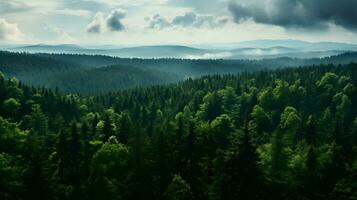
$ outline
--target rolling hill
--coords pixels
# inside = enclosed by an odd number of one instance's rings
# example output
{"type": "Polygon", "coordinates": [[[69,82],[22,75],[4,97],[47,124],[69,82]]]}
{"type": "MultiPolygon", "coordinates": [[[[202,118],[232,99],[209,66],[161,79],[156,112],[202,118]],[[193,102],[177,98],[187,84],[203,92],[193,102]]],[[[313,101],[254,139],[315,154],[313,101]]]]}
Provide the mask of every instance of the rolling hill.
{"type": "Polygon", "coordinates": [[[22,82],[34,86],[39,86],[47,88],[58,88],[60,91],[87,94],[102,93],[143,86],[159,85],[177,82],[189,78],[198,78],[205,75],[222,74],[235,74],[245,72],[250,72],[262,70],[325,64],[347,64],[351,62],[357,62],[357,53],[346,53],[331,57],[308,59],[302,59],[285,57],[256,60],[250,60],[242,59],[238,60],[210,59],[151,59],[129,58],[121,58],[97,55],[93,56],[89,55],[59,54],[32,54],[22,53],[0,52],[0,71],[8,77],[14,76],[22,82]]]}
{"type": "Polygon", "coordinates": [[[190,59],[258,59],[284,57],[299,58],[318,58],[336,55],[350,51],[357,51],[357,45],[353,44],[324,42],[318,43],[313,43],[296,40],[256,40],[254,41],[249,41],[232,44],[210,45],[212,46],[196,45],[195,47],[179,45],[136,46],[132,47],[119,47],[114,45],[110,46],[83,46],[67,44],[57,45],[49,45],[43,44],[12,47],[5,46],[0,48],[4,50],[15,52],[42,53],[82,54],[91,55],[103,55],[127,58],[167,58],[190,59]]]}

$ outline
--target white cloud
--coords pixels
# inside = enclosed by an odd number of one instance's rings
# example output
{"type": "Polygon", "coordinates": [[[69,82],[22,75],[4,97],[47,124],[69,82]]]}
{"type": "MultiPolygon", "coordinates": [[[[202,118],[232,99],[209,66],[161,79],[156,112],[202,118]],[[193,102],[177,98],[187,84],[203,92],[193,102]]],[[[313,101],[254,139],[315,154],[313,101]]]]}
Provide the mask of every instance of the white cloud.
{"type": "Polygon", "coordinates": [[[152,17],[153,18],[147,17],[145,20],[149,22],[148,28],[155,29],[161,29],[166,28],[171,26],[171,23],[165,18],[158,14],[157,14],[152,17]]]}
{"type": "Polygon", "coordinates": [[[2,18],[0,18],[0,40],[9,41],[19,42],[23,40],[24,39],[24,35],[23,34],[16,23],[11,23],[2,18]]]}
{"type": "Polygon", "coordinates": [[[0,13],[5,14],[10,13],[14,13],[18,12],[27,11],[32,9],[32,7],[25,3],[17,0],[1,0],[0,3],[0,13]]]}
{"type": "Polygon", "coordinates": [[[182,58],[191,59],[220,59],[227,58],[232,56],[234,55],[230,52],[223,52],[219,53],[206,53],[202,55],[187,55],[182,58]]]}
{"type": "Polygon", "coordinates": [[[55,36],[55,40],[60,41],[63,43],[74,43],[77,41],[74,38],[65,31],[56,26],[47,24],[44,27],[44,28],[46,31],[51,33],[51,35],[55,36]]]}
{"type": "Polygon", "coordinates": [[[230,0],[167,0],[167,4],[169,5],[176,6],[187,7],[191,8],[196,11],[201,13],[210,14],[215,13],[219,13],[221,14],[225,12],[226,10],[227,2],[230,0]]]}
{"type": "Polygon", "coordinates": [[[119,7],[117,6],[124,7],[140,6],[149,5],[163,5],[167,3],[167,0],[135,0],[137,1],[129,0],[119,0],[121,1],[115,0],[89,0],[91,1],[109,5],[115,7],[119,7]]]}
{"type": "Polygon", "coordinates": [[[218,17],[210,15],[199,15],[193,12],[186,12],[185,14],[176,16],[170,21],[168,20],[164,17],[158,14],[154,15],[152,18],[148,17],[146,19],[149,23],[148,29],[149,28],[156,29],[160,29],[172,27],[183,28],[189,27],[190,28],[220,28],[224,26],[229,22],[228,17],[218,17]]]}
{"type": "Polygon", "coordinates": [[[87,10],[77,9],[69,9],[68,8],[64,9],[52,10],[48,12],[49,14],[62,15],[78,16],[83,17],[89,17],[91,14],[91,12],[87,10]]]}
{"type": "Polygon", "coordinates": [[[99,12],[97,13],[96,13],[93,19],[90,24],[89,23],[86,29],[86,31],[89,33],[101,33],[105,27],[104,25],[105,23],[105,18],[103,13],[99,12]]]}

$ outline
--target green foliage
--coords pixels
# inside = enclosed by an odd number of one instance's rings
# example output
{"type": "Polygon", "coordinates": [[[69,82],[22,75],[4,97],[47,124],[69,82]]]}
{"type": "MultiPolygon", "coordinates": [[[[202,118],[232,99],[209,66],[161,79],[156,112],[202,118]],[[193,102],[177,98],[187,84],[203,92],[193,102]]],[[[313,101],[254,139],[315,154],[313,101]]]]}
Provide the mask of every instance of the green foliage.
{"type": "MultiPolygon", "coordinates": [[[[16,80],[0,76],[0,199],[85,199],[126,199],[130,200],[173,199],[211,200],[240,199],[356,199],[357,115],[357,89],[357,64],[348,64],[339,66],[326,65],[231,75],[211,75],[170,85],[139,88],[90,96],[81,96],[77,94],[62,94],[56,90],[29,87],[16,80]]],[[[26,61],[49,73],[47,79],[52,72],[64,70],[76,63],[79,72],[84,68],[91,71],[86,56],[58,55],[39,55],[15,54],[26,58],[13,67],[23,74],[28,71],[26,61]],[[48,63],[57,63],[56,67],[42,68],[48,63]],[[68,64],[62,66],[63,56],[69,59],[68,64]]],[[[201,75],[215,71],[214,64],[232,65],[244,61],[181,61],[169,60],[147,61],[156,70],[165,68],[163,63],[187,63],[197,67],[205,66],[209,68],[197,73],[201,75]]],[[[143,65],[144,61],[95,57],[98,64],[115,64],[119,61],[143,65]]],[[[99,87],[91,92],[106,91],[99,87]]],[[[12,63],[7,58],[1,62],[12,63]]],[[[108,68],[108,74],[114,69],[108,68]]]]}
{"type": "Polygon", "coordinates": [[[21,105],[17,100],[13,98],[8,98],[10,99],[5,100],[3,104],[3,107],[5,115],[9,116],[10,117],[15,117],[21,105]]]}
{"type": "Polygon", "coordinates": [[[169,184],[164,196],[166,200],[189,200],[193,199],[192,193],[189,185],[183,180],[181,176],[177,175],[174,175],[170,184],[169,184]]]}
{"type": "Polygon", "coordinates": [[[15,153],[23,150],[24,141],[26,140],[27,134],[25,131],[20,130],[16,124],[12,123],[5,119],[1,117],[0,118],[0,152],[15,153]]]}
{"type": "Polygon", "coordinates": [[[47,116],[43,113],[41,108],[40,105],[33,105],[32,107],[32,111],[30,115],[30,127],[32,128],[31,130],[42,135],[46,134],[48,129],[48,125],[47,116]]]}
{"type": "Polygon", "coordinates": [[[354,161],[349,167],[348,165],[348,170],[349,176],[340,180],[335,186],[332,193],[332,198],[342,200],[353,200],[357,199],[357,185],[356,181],[357,175],[357,161],[354,161]]]}
{"type": "Polygon", "coordinates": [[[258,157],[256,150],[254,146],[247,130],[244,130],[244,134],[242,137],[237,149],[229,155],[224,167],[222,177],[222,181],[220,191],[221,195],[221,199],[261,199],[263,182],[263,178],[262,173],[258,167],[257,163],[258,157]]]}
{"type": "Polygon", "coordinates": [[[266,142],[267,137],[266,135],[269,130],[270,130],[271,122],[270,116],[265,112],[265,110],[258,105],[255,105],[251,114],[251,119],[249,123],[249,129],[251,133],[253,136],[253,140],[255,140],[255,143],[262,144],[260,143],[266,142]]]}
{"type": "Polygon", "coordinates": [[[16,199],[20,197],[20,192],[22,192],[23,188],[23,184],[21,179],[23,174],[22,173],[23,167],[18,164],[20,163],[17,163],[21,160],[18,158],[5,153],[0,153],[0,198],[3,199],[16,199]]]}
{"type": "Polygon", "coordinates": [[[115,137],[111,137],[108,142],[103,145],[93,156],[92,164],[92,169],[93,177],[100,176],[104,176],[109,177],[118,178],[125,174],[125,170],[127,170],[128,161],[129,153],[129,149],[124,145],[119,143],[115,137]]]}
{"type": "Polygon", "coordinates": [[[208,93],[203,99],[203,104],[201,104],[200,109],[200,110],[197,114],[198,118],[204,121],[212,121],[222,113],[222,100],[220,96],[215,92],[213,93],[208,93]]]}
{"type": "MultiPolygon", "coordinates": [[[[346,64],[357,61],[357,55],[354,51],[340,55],[318,59],[274,58],[276,59],[250,60],[201,60],[179,59],[149,59],[121,58],[96,55],[97,56],[83,55],[55,54],[33,54],[4,52],[0,51],[0,70],[8,77],[14,76],[23,83],[33,86],[38,86],[62,91],[68,93],[78,93],[90,95],[121,90],[130,88],[143,87],[172,83],[185,80],[188,78],[198,78],[206,75],[225,74],[233,74],[245,72],[253,72],[268,69],[276,69],[286,67],[307,66],[325,64],[346,64]]],[[[327,89],[336,82],[343,82],[345,79],[335,80],[332,71],[331,74],[327,74],[325,78],[318,82],[320,86],[327,89]]],[[[290,86],[285,83],[277,81],[277,96],[282,101],[287,101],[281,92],[287,92],[290,86]]],[[[13,89],[11,97],[18,98],[22,93],[13,89]]],[[[301,91],[298,86],[296,91],[301,91]]],[[[238,88],[238,92],[242,88],[238,88]]]]}

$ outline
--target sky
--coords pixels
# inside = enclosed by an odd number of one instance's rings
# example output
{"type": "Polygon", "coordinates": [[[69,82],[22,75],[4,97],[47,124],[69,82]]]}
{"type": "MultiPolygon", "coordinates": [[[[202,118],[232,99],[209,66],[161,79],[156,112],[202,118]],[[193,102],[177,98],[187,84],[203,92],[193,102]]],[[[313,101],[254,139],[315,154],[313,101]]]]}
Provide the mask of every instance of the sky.
{"type": "Polygon", "coordinates": [[[262,39],[294,39],[315,42],[323,41],[357,43],[357,0],[205,0],[30,0],[0,0],[0,44],[36,44],[40,43],[53,44],[106,45],[148,45],[171,44],[212,44],[237,43],[242,41],[262,39]]]}

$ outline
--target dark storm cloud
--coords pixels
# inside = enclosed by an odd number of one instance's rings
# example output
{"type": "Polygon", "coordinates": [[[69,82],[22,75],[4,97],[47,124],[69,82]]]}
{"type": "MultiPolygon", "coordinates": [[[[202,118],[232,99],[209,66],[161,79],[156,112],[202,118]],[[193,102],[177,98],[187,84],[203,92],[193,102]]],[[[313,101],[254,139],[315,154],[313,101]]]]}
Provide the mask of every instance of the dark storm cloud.
{"type": "Polygon", "coordinates": [[[217,18],[213,16],[209,15],[197,15],[196,13],[192,12],[188,12],[183,15],[180,15],[173,18],[171,22],[169,21],[165,18],[160,15],[155,15],[151,18],[148,18],[149,24],[149,28],[157,29],[161,29],[174,26],[179,27],[193,27],[197,28],[206,27],[215,28],[224,26],[228,21],[228,18],[224,17],[219,17],[217,18]]]}
{"type": "Polygon", "coordinates": [[[237,0],[229,3],[228,8],[232,14],[236,23],[240,23],[246,20],[251,19],[258,23],[269,24],[290,28],[318,29],[327,28],[330,22],[350,30],[357,31],[357,0],[300,0],[286,0],[254,1],[245,3],[237,0]]]}

